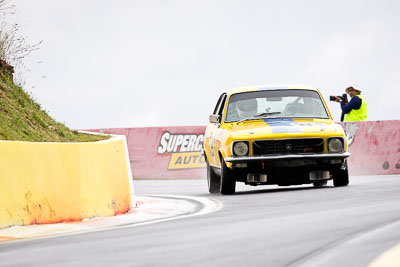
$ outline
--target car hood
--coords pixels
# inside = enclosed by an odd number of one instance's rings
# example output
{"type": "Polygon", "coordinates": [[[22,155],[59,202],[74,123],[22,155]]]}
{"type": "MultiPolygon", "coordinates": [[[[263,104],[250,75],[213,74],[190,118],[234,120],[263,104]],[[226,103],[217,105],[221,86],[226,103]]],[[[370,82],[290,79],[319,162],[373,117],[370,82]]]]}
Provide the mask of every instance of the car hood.
{"type": "Polygon", "coordinates": [[[283,119],[265,119],[263,120],[241,122],[237,126],[234,122],[229,128],[232,135],[237,137],[244,136],[250,136],[255,139],[260,138],[267,136],[276,136],[288,135],[292,136],[296,135],[301,136],[307,136],[314,135],[323,136],[330,132],[344,132],[341,126],[334,123],[330,120],[305,120],[283,119]]]}

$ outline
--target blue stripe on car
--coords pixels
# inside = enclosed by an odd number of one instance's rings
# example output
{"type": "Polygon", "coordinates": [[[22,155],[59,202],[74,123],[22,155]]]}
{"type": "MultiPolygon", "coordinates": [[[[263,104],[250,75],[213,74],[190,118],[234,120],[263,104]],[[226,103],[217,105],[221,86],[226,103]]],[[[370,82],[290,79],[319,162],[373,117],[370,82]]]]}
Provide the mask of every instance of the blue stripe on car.
{"type": "Polygon", "coordinates": [[[285,133],[302,132],[302,130],[301,126],[292,119],[288,118],[283,118],[281,119],[264,119],[265,122],[270,126],[273,133],[285,133]]]}

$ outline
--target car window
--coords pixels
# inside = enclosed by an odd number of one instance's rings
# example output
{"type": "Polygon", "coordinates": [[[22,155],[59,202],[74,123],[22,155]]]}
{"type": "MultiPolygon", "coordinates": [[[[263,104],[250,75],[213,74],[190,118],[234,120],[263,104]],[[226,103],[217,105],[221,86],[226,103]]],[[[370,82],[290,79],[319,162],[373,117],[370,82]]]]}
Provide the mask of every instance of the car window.
{"type": "Polygon", "coordinates": [[[222,99],[221,103],[217,112],[217,114],[221,116],[222,119],[222,116],[225,105],[226,98],[226,94],[224,94],[222,99]]]}
{"type": "Polygon", "coordinates": [[[223,93],[220,97],[214,109],[214,110],[213,114],[218,115],[220,115],[222,117],[223,110],[225,105],[226,97],[226,93],[223,93]]]}
{"type": "Polygon", "coordinates": [[[291,118],[295,117],[318,118],[330,118],[318,92],[311,90],[265,90],[263,91],[258,91],[241,93],[230,95],[225,122],[236,121],[252,117],[258,114],[263,114],[262,117],[273,118],[291,118]]]}

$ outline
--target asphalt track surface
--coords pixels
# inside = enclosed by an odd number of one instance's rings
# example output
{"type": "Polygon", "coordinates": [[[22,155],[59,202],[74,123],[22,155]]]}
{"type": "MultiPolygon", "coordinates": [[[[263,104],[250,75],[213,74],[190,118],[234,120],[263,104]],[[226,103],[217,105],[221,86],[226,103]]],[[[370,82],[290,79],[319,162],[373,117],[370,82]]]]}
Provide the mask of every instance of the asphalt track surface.
{"type": "Polygon", "coordinates": [[[366,266],[381,253],[400,243],[400,174],[387,176],[367,176],[351,177],[349,187],[334,188],[331,182],[325,188],[314,188],[310,186],[286,187],[265,186],[259,187],[250,187],[239,184],[237,194],[231,196],[211,195],[206,192],[206,180],[134,181],[136,194],[152,194],[189,195],[199,197],[210,197],[219,201],[223,206],[221,210],[204,215],[139,226],[126,227],[119,229],[33,240],[4,242],[0,244],[0,266],[366,266]]]}

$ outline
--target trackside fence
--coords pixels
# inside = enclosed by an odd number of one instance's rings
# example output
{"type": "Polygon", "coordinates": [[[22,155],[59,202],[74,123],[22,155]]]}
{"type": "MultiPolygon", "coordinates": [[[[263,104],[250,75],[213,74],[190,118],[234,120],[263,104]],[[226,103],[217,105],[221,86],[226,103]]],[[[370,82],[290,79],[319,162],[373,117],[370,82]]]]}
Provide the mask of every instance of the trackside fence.
{"type": "MultiPolygon", "coordinates": [[[[148,127],[96,129],[92,131],[110,134],[125,135],[127,140],[133,179],[193,179],[206,177],[205,162],[201,154],[201,149],[204,139],[204,133],[206,126],[172,126],[168,127],[148,127]]],[[[348,136],[350,153],[349,164],[350,175],[371,175],[400,174],[400,121],[374,121],[341,123],[348,136]]]]}

